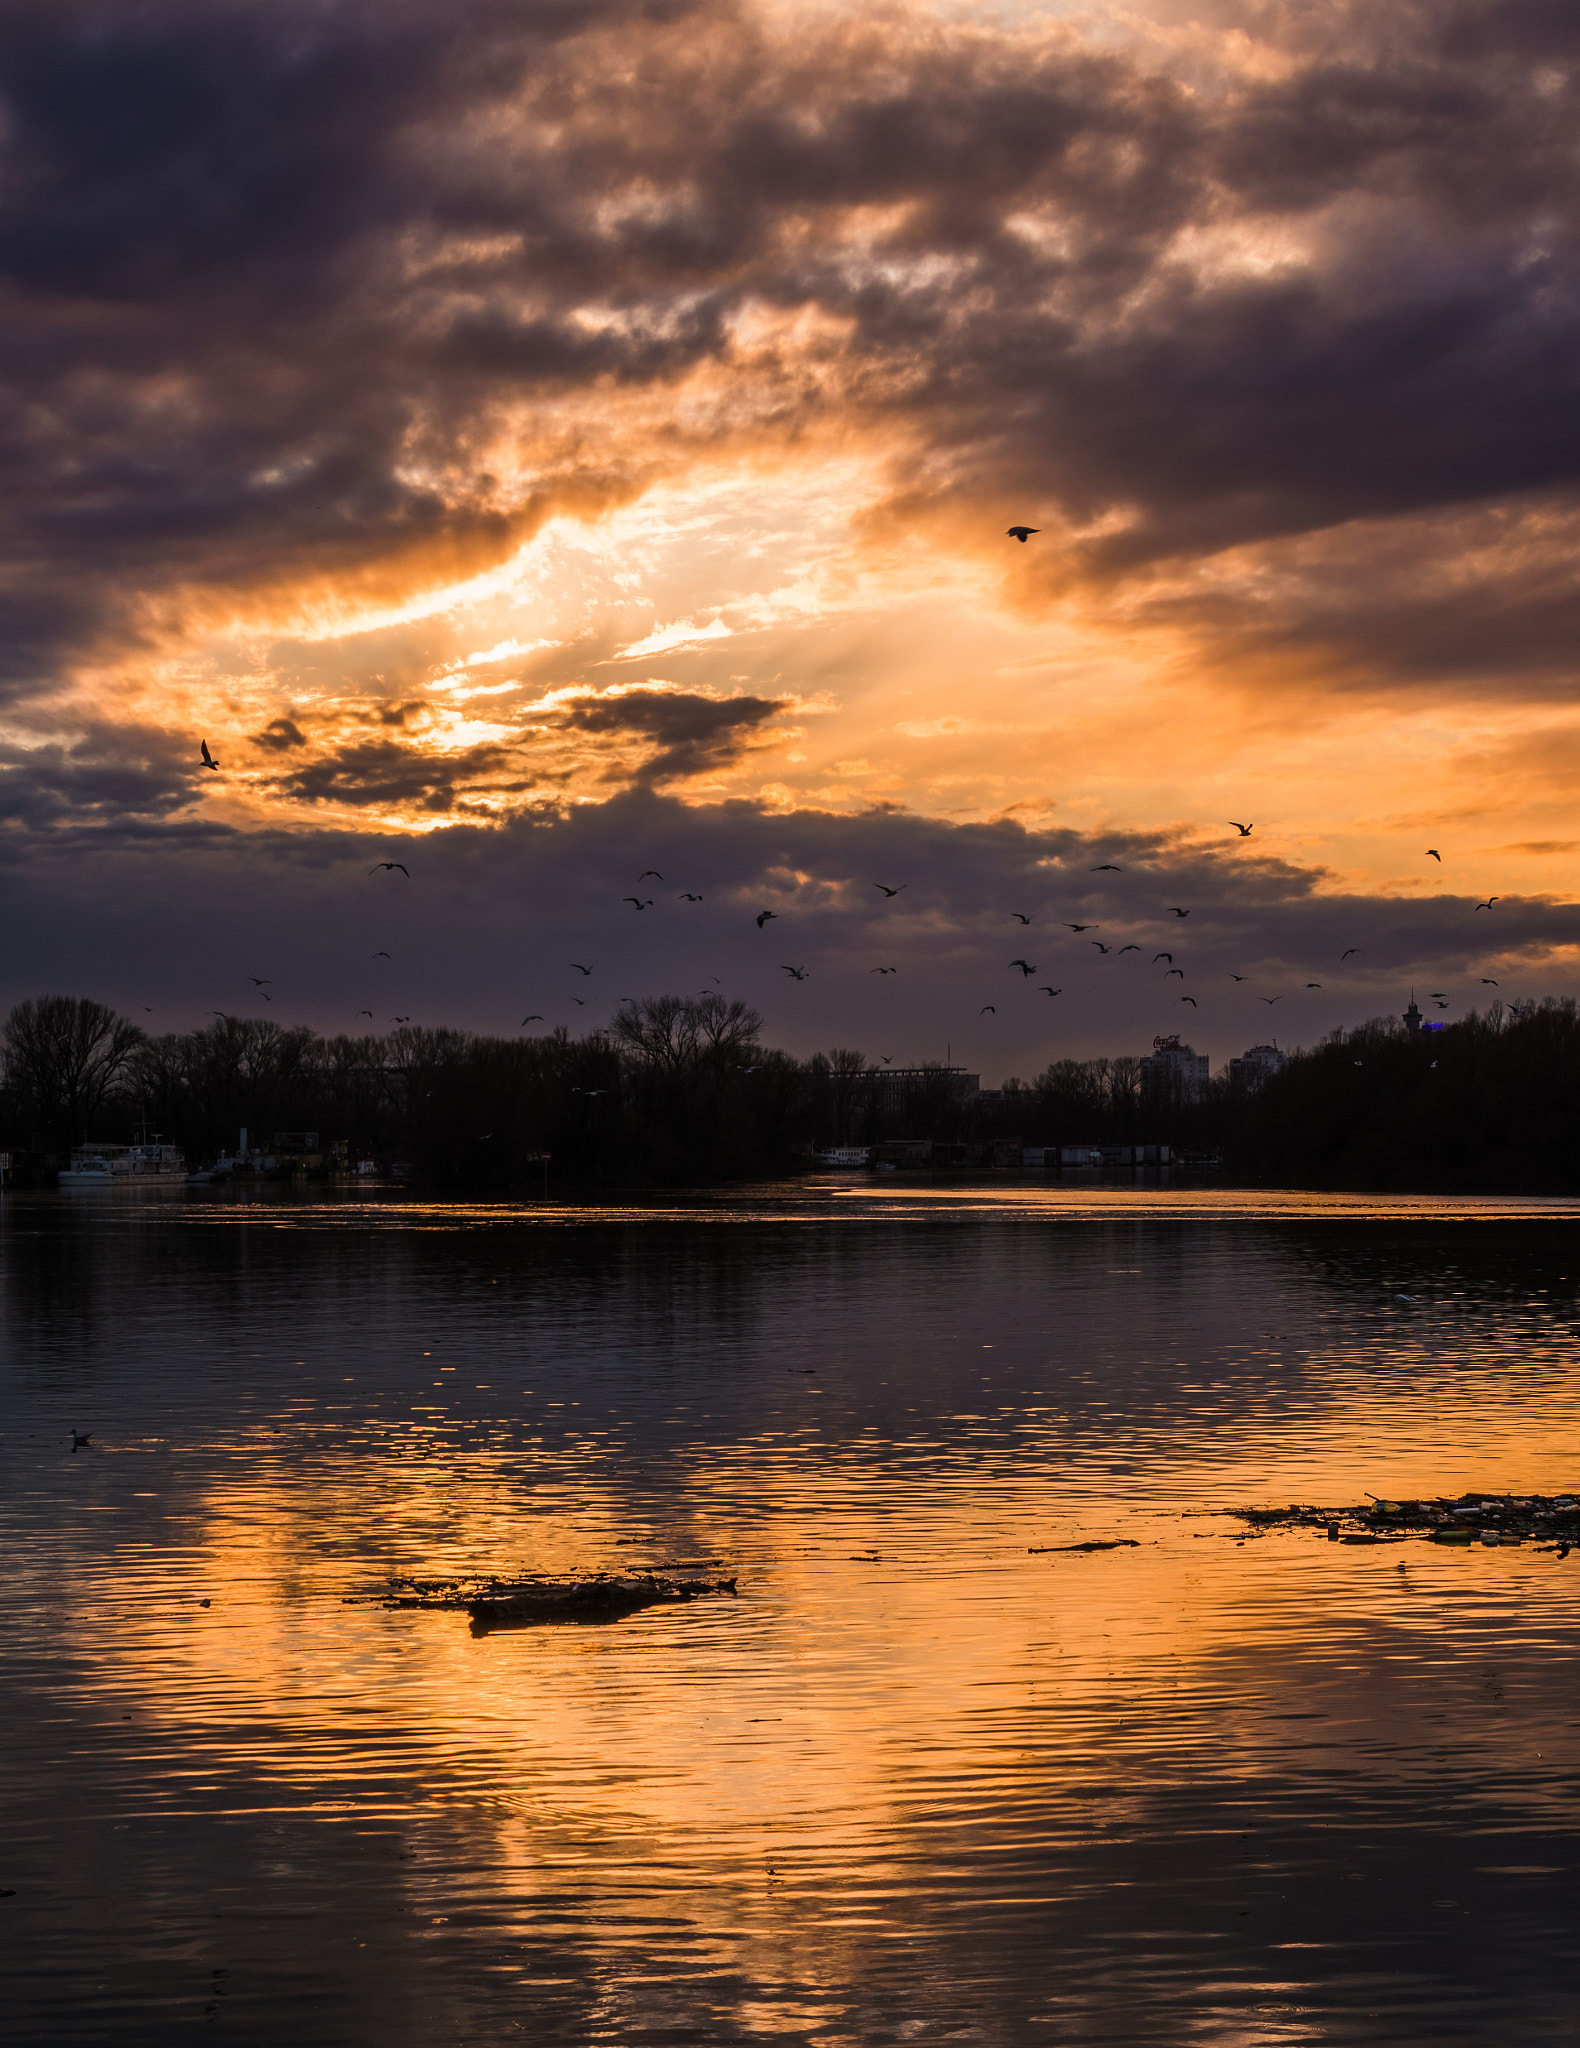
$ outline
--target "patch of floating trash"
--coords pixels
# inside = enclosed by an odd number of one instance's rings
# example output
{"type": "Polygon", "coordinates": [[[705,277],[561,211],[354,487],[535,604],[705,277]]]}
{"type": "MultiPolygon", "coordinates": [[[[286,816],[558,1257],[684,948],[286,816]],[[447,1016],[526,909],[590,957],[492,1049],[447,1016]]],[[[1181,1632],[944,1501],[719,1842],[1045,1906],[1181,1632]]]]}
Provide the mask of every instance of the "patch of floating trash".
{"type": "Polygon", "coordinates": [[[464,1611],[471,1617],[472,1633],[479,1636],[494,1629],[528,1627],[559,1623],[590,1624],[614,1622],[656,1605],[680,1605],[709,1594],[737,1595],[737,1579],[684,1579],[653,1573],[618,1574],[596,1573],[573,1578],[523,1578],[475,1577],[456,1580],[391,1579],[384,1593],[364,1597],[386,1608],[464,1611]]]}
{"type": "Polygon", "coordinates": [[[1362,1506],[1329,1508],[1297,1503],[1286,1508],[1240,1509],[1231,1512],[1256,1528],[1309,1527],[1321,1531],[1328,1540],[1357,1545],[1420,1539],[1443,1545],[1498,1547],[1536,1542],[1538,1549],[1564,1559],[1580,1542],[1580,1498],[1567,1496],[1504,1495],[1474,1492],[1451,1498],[1421,1499],[1382,1499],[1369,1495],[1362,1506]]]}

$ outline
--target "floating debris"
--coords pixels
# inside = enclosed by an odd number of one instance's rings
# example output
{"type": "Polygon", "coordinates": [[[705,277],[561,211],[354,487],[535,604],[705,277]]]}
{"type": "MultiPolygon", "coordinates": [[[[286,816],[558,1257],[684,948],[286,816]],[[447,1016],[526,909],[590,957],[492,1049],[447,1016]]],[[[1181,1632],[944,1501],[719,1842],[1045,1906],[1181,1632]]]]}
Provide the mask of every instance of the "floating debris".
{"type": "Polygon", "coordinates": [[[573,1578],[473,1578],[457,1580],[391,1579],[388,1592],[374,1597],[384,1608],[416,1608],[468,1612],[474,1636],[500,1628],[517,1628],[559,1623],[593,1624],[617,1621],[651,1606],[683,1604],[709,1594],[737,1595],[737,1579],[680,1579],[652,1573],[624,1574],[595,1573],[573,1578]]]}
{"type": "Polygon", "coordinates": [[[1092,1553],[1128,1547],[1140,1547],[1139,1539],[1108,1539],[1104,1540],[1092,1540],[1065,1545],[1029,1547],[1028,1554],[1092,1553]]]}
{"type": "Polygon", "coordinates": [[[1297,1503],[1285,1508],[1232,1510],[1237,1517],[1259,1529],[1305,1527],[1321,1531],[1328,1541],[1361,1544],[1422,1539],[1441,1545],[1495,1547],[1533,1542],[1562,1559],[1580,1544],[1580,1497],[1473,1493],[1432,1499],[1383,1499],[1369,1495],[1360,1506],[1329,1508],[1297,1503]]]}

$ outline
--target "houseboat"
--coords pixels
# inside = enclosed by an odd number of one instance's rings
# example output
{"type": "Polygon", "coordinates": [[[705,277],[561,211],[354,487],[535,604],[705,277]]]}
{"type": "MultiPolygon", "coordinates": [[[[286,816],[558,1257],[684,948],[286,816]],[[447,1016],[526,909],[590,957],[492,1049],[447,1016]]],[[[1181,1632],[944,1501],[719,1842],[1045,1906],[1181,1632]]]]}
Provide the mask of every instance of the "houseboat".
{"type": "Polygon", "coordinates": [[[114,1187],[162,1183],[166,1185],[185,1185],[185,1156],[179,1148],[155,1141],[136,1144],[86,1145],[73,1148],[69,1167],[58,1172],[58,1185],[63,1188],[114,1187]]]}

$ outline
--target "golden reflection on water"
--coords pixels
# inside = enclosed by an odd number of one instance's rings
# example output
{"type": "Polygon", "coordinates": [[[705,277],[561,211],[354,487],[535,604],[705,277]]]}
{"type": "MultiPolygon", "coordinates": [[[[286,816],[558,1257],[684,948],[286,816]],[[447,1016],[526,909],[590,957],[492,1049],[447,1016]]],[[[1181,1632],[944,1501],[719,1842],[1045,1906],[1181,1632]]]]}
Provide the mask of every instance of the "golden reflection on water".
{"type": "MultiPolygon", "coordinates": [[[[974,1239],[952,1264],[875,1202],[873,1239],[840,1271],[760,1231],[743,1273],[670,1232],[655,1255],[646,1228],[696,1220],[682,1205],[594,1212],[636,1245],[568,1269],[516,1239],[476,1266],[476,1226],[531,1215],[490,1206],[296,1204],[266,1220],[305,1245],[243,1281],[223,1248],[186,1272],[193,1298],[242,1302],[224,1329],[151,1320],[117,1364],[97,1342],[60,1361],[36,1408],[87,1393],[159,1412],[77,1459],[37,1445],[15,1465],[13,1597],[34,1701],[97,1726],[83,1830],[155,1828],[168,1847],[154,1905],[207,1955],[234,1937],[201,1924],[198,1842],[218,1828],[293,1829],[244,1888],[264,1900],[366,1834],[383,1860],[314,1899],[343,1946],[373,1942],[386,1983],[375,1992],[346,1957],[313,1965],[350,2000],[321,2025],[290,2008],[301,2039],[553,2040],[1129,2040],[1398,2040],[1515,2024],[1522,2039],[1554,2038],[1573,1941],[1545,1939],[1580,1767],[1571,1696],[1577,1643],[1571,1571],[1533,1550],[1332,1547],[1305,1533],[1247,1534],[1230,1505],[1491,1487],[1559,1492],[1580,1477],[1570,1302],[1497,1292],[1509,1269],[1446,1271],[1443,1237],[1420,1263],[1441,1298],[1401,1310],[1386,1275],[1335,1263],[1330,1240],[1251,1251],[1232,1205],[1189,1250],[1124,1231],[1082,1190],[1073,1240],[974,1239]],[[357,1605],[389,1575],[602,1569],[723,1560],[742,1592],[601,1627],[470,1634],[463,1616],[357,1605]],[[1462,1956],[1467,1905],[1435,1906],[1442,1868],[1502,1925],[1526,1912],[1523,1986],[1462,1956]],[[376,1274],[342,1262],[350,1222],[386,1249],[449,1233],[458,1261],[376,1274]],[[1134,1539],[1109,1553],[1033,1553],[1090,1537],[1134,1539]]],[[[195,2016],[165,1987],[82,2004],[77,2038],[152,2039],[195,2016]]],[[[261,2040],[286,2023],[284,1963],[253,1956],[244,2021],[261,2040]]],[[[796,1225],[803,1201],[762,1193],[711,1223],[796,1225]]],[[[21,1995],[39,2010],[71,1980],[44,1935],[21,1995]]],[[[139,1253],[116,1276],[122,1335],[138,1315],[139,1253]]],[[[40,1822],[27,1850],[35,1886],[48,1885],[50,1828],[40,1822]]],[[[928,1213],[977,1234],[982,1194],[928,1213]]],[[[1017,1229],[1045,1214],[1017,1188],[995,1200],[1017,1229]]],[[[1452,1207],[1454,1227],[1516,1212],[1452,1207]]]]}

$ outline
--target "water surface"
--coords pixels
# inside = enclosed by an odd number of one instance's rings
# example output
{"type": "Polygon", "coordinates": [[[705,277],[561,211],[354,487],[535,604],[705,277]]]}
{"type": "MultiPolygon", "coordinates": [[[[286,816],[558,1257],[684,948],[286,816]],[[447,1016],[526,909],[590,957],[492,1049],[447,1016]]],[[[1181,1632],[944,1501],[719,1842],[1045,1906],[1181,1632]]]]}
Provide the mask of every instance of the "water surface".
{"type": "Polygon", "coordinates": [[[280,1193],[6,1198],[0,1213],[0,1529],[6,1562],[0,2003],[20,2041],[338,2043],[981,2043],[1570,2042],[1579,1987],[1576,1555],[1331,1546],[1300,1532],[1247,1537],[1230,1506],[1484,1488],[1557,1492],[1580,1487],[1575,1204],[918,1184],[897,1176],[570,1209],[280,1193]],[[345,1603],[396,1575],[706,1563],[738,1575],[741,1595],[589,1627],[471,1635],[464,1617],[345,1603]],[[1048,1546],[1121,1536],[1137,1547],[1081,1555],[1048,1546]]]}

